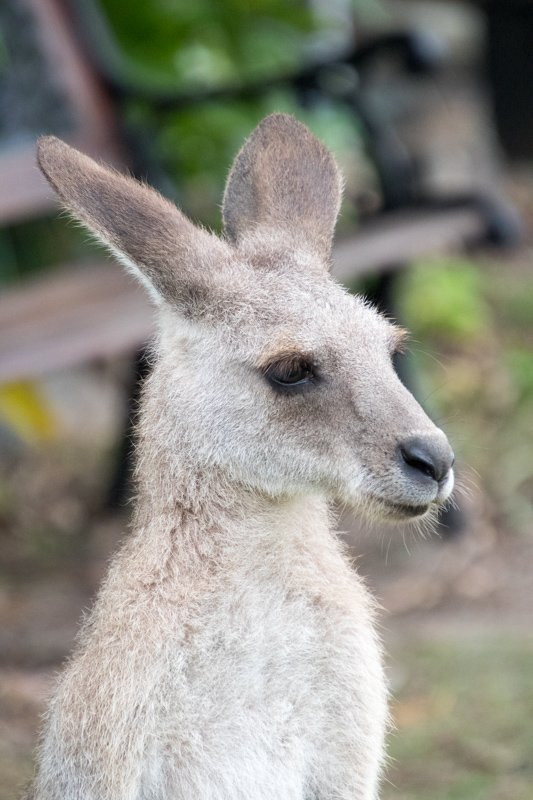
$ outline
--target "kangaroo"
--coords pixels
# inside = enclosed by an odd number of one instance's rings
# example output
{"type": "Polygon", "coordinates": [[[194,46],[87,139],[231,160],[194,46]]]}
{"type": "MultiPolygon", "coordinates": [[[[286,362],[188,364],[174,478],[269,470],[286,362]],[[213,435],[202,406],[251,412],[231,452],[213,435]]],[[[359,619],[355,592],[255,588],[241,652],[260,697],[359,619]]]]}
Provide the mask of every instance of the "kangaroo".
{"type": "Polygon", "coordinates": [[[330,504],[336,500],[390,521],[417,519],[448,499],[453,483],[453,455],[444,433],[431,422],[397,377],[390,361],[404,334],[362,299],[343,290],[329,275],[333,235],[343,183],[332,155],[306,127],[289,115],[274,114],[261,121],[237,156],[228,178],[223,201],[224,238],[195,226],[175,206],[148,187],[100,165],[52,136],[39,140],[39,165],[69,211],[95,234],[147,288],[156,305],[158,323],[153,369],[144,386],[138,433],[137,496],[131,533],[115,558],[52,699],[39,752],[37,774],[29,796],[34,800],[373,800],[377,797],[387,724],[387,696],[373,602],[336,537],[330,504]]]}

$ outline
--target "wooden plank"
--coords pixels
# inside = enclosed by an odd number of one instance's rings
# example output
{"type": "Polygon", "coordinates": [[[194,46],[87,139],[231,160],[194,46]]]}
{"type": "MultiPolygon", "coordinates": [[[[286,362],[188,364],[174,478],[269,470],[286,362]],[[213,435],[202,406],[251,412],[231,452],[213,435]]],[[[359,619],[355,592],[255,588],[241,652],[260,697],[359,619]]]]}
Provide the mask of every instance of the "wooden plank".
{"type": "Polygon", "coordinates": [[[93,263],[82,262],[48,272],[37,279],[17,285],[0,294],[0,331],[4,337],[8,334],[10,326],[20,323],[25,324],[29,320],[36,324],[44,319],[67,313],[71,309],[76,309],[85,302],[92,302],[102,297],[115,296],[123,292],[138,291],[136,284],[131,285],[131,280],[121,268],[111,262],[104,261],[93,263]]]}
{"type": "Polygon", "coordinates": [[[54,74],[57,85],[62,87],[68,97],[77,130],[73,136],[72,142],[91,155],[114,152],[119,153],[117,148],[118,130],[115,109],[112,101],[85,55],[82,44],[78,40],[69,17],[67,5],[63,0],[18,0],[28,7],[36,22],[43,51],[46,55],[49,69],[54,74]]]}
{"type": "MultiPolygon", "coordinates": [[[[114,107],[97,76],[87,62],[77,41],[64,7],[60,0],[18,0],[26,6],[34,20],[50,74],[65,93],[74,124],[74,129],[68,137],[69,143],[93,157],[119,167],[126,163],[125,155],[120,139],[114,107]]],[[[35,155],[35,143],[25,141],[0,151],[0,225],[7,225],[52,212],[56,206],[53,194],[37,167],[35,155]]]]}
{"type": "Polygon", "coordinates": [[[54,201],[52,193],[36,165],[34,145],[0,151],[0,226],[18,222],[31,216],[40,215],[52,211],[54,207],[54,201]]]}
{"type": "Polygon", "coordinates": [[[340,281],[348,283],[359,277],[386,269],[398,269],[423,256],[457,250],[482,241],[486,235],[487,224],[480,210],[473,208],[449,209],[441,210],[399,212],[383,216],[362,228],[355,236],[337,242],[333,255],[333,273],[340,281]]]}
{"type": "MultiPolygon", "coordinates": [[[[0,295],[0,382],[37,376],[95,359],[107,359],[135,352],[153,333],[153,312],[143,290],[117,265],[110,262],[78,266],[50,274],[26,286],[16,287],[0,295]]],[[[481,212],[474,209],[451,210],[392,215],[360,231],[354,236],[339,242],[334,249],[334,275],[348,284],[361,276],[386,268],[397,269],[422,256],[458,248],[481,239],[485,231],[485,224],[481,212]]]]}
{"type": "Polygon", "coordinates": [[[153,330],[153,310],[143,290],[117,265],[109,263],[87,265],[58,272],[24,286],[11,289],[0,296],[0,381],[5,382],[36,377],[96,359],[108,359],[132,353],[151,337],[153,330]]]}
{"type": "MultiPolygon", "coordinates": [[[[19,223],[32,218],[54,213],[58,208],[57,198],[37,166],[35,143],[31,142],[15,147],[6,148],[0,151],[0,226],[19,223]]],[[[103,142],[98,149],[96,142],[87,140],[86,135],[69,139],[72,145],[107,163],[120,167],[124,163],[118,154],[118,149],[110,145],[105,147],[103,142]]]]}

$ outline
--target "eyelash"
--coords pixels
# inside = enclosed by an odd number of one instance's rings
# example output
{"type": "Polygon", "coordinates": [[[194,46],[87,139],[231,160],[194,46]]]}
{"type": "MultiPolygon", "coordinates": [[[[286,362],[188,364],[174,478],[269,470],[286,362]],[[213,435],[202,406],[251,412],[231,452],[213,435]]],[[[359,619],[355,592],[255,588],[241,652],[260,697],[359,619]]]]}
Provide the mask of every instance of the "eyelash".
{"type": "Polygon", "coordinates": [[[318,382],[318,377],[316,367],[309,359],[299,356],[291,356],[284,359],[271,363],[263,372],[264,376],[274,390],[281,394],[300,394],[308,390],[318,382]]]}

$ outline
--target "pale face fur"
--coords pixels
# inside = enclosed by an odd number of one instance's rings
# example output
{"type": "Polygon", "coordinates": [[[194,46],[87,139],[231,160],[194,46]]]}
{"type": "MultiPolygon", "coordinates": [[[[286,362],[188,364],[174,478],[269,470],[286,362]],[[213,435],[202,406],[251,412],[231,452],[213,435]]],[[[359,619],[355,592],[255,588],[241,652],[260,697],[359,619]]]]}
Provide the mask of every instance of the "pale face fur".
{"type": "Polygon", "coordinates": [[[328,271],[333,230],[340,203],[341,181],[333,158],[302,124],[284,115],[273,115],[262,122],[239,153],[228,180],[223,206],[224,240],[194,226],[180,211],[150,189],[102,167],[57,140],[45,138],[39,146],[39,164],[72,213],[87,226],[144,282],[158,307],[159,334],[154,346],[154,368],[144,387],[138,442],[138,493],[132,534],[114,561],[53,698],[47,719],[32,800],[376,800],[386,725],[386,690],[371,601],[331,529],[328,501],[335,498],[387,519],[416,517],[449,495],[453,481],[451,452],[444,437],[397,379],[390,360],[399,332],[373,309],[335,284],[328,271]],[[419,442],[409,464],[398,447],[407,441],[419,442]],[[301,382],[287,381],[291,369],[301,382]]]}
{"type": "MultiPolygon", "coordinates": [[[[366,303],[337,286],[324,270],[309,271],[304,253],[278,253],[270,266],[257,271],[244,260],[239,265],[239,296],[235,303],[243,303],[210,323],[186,322],[170,310],[162,318],[159,369],[169,391],[167,442],[175,435],[181,452],[185,443],[190,447],[190,458],[219,467],[237,480],[274,496],[291,496],[313,491],[388,518],[409,516],[396,506],[428,507],[432,502],[445,500],[454,482],[451,476],[440,490],[432,481],[413,481],[404,471],[397,453],[397,444],[413,434],[445,439],[396,377],[390,358],[397,341],[397,330],[366,303]],[[302,353],[316,366],[318,382],[302,393],[294,395],[277,394],[265,378],[262,367],[285,353],[302,353]]],[[[261,246],[256,238],[254,248],[261,246]]]]}
{"type": "Polygon", "coordinates": [[[227,240],[221,240],[193,226],[180,212],[152,191],[102,169],[53,139],[42,147],[41,166],[70,208],[144,281],[161,308],[157,371],[166,390],[158,393],[163,445],[167,452],[173,440],[175,457],[200,468],[215,465],[235,480],[273,496],[293,496],[314,490],[387,519],[415,517],[449,497],[453,484],[452,470],[438,483],[406,467],[397,449],[407,438],[420,437],[451,455],[443,433],[437,429],[397,378],[390,362],[399,332],[361,299],[347,294],[329,277],[328,266],[334,225],[340,203],[341,181],[331,154],[300,124],[284,115],[273,115],[262,123],[241,151],[228,181],[223,211],[227,240]],[[317,369],[317,383],[302,394],[278,395],[263,377],[260,369],[284,354],[302,353],[317,369]]]}

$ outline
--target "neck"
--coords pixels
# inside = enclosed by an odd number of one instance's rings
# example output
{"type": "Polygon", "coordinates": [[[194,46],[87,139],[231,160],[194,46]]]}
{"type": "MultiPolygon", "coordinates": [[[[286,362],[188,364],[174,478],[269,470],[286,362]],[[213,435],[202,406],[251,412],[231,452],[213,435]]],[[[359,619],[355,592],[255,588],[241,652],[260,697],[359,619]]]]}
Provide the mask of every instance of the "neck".
{"type": "Polygon", "coordinates": [[[138,490],[136,514],[137,527],[151,525],[155,520],[177,527],[240,531],[244,529],[249,536],[250,527],[276,527],[277,520],[307,518],[318,513],[327,521],[327,504],[324,496],[313,494],[272,495],[237,481],[218,468],[201,466],[169,456],[165,451],[151,447],[140,449],[137,473],[138,490]]]}
{"type": "Polygon", "coordinates": [[[274,571],[286,568],[290,571],[300,562],[304,551],[317,545],[322,549],[329,527],[327,504],[324,497],[315,495],[273,497],[231,480],[219,470],[212,468],[206,469],[168,457],[164,449],[151,446],[146,449],[141,441],[138,465],[138,493],[134,521],[134,533],[125,549],[126,566],[119,571],[119,580],[124,581],[124,572],[130,575],[129,579],[150,586],[156,585],[170,587],[171,594],[187,584],[184,576],[191,575],[196,586],[204,579],[209,583],[221,570],[225,574],[258,568],[260,574],[266,562],[275,565],[274,571]]]}

